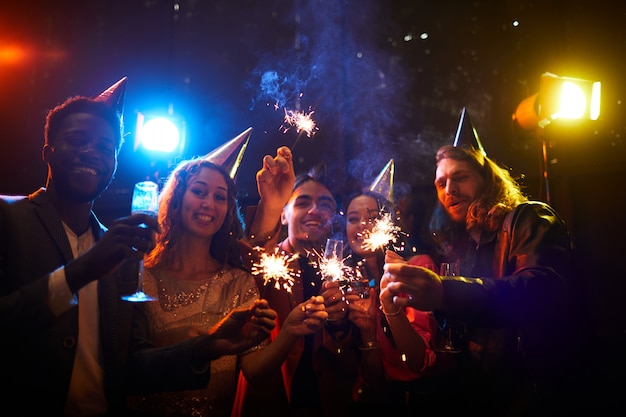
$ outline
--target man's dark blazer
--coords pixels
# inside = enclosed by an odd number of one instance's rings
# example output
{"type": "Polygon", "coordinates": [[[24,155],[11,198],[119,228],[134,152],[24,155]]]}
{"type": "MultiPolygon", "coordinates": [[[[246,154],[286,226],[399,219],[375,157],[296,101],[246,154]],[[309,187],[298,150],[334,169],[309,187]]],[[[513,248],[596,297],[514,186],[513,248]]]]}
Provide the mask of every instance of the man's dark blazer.
{"type": "MultiPolygon", "coordinates": [[[[48,277],[51,272],[72,261],[73,255],[61,218],[42,188],[26,198],[0,198],[0,328],[3,341],[0,367],[5,389],[0,390],[0,415],[62,415],[72,370],[78,334],[78,307],[74,307],[56,318],[48,307],[48,277]]],[[[100,342],[105,391],[112,415],[123,415],[125,407],[125,393],[201,388],[208,383],[209,372],[195,372],[191,363],[191,340],[166,348],[153,348],[149,336],[149,330],[144,303],[129,303],[121,300],[121,295],[132,293],[137,286],[137,262],[126,262],[111,275],[99,281],[98,285],[100,342]]],[[[92,212],[90,219],[96,241],[107,231],[92,212]]]]}

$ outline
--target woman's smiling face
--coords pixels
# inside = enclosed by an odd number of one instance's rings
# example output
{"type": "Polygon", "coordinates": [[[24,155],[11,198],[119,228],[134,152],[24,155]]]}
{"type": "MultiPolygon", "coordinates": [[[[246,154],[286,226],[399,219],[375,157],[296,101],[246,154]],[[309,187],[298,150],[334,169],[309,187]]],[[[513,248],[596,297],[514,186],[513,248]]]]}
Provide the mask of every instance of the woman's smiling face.
{"type": "Polygon", "coordinates": [[[374,253],[371,249],[363,247],[363,234],[365,230],[371,230],[372,222],[380,215],[377,200],[371,196],[367,195],[359,195],[351,200],[346,211],[346,233],[348,241],[353,253],[362,257],[370,256],[374,253]]]}
{"type": "Polygon", "coordinates": [[[219,171],[210,168],[204,167],[189,180],[182,202],[182,210],[181,210],[184,229],[193,234],[203,237],[209,237],[215,235],[222,226],[228,211],[228,186],[224,177],[219,171]]]}

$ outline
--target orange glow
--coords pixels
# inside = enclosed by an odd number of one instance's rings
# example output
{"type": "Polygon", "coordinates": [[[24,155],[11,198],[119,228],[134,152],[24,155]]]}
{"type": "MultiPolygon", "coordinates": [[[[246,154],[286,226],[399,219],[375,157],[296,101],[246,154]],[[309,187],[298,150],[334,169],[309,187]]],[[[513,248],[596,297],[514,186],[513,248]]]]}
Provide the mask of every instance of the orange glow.
{"type": "Polygon", "coordinates": [[[0,67],[15,66],[26,64],[26,63],[35,59],[54,60],[58,60],[62,59],[66,56],[66,52],[58,49],[38,50],[27,45],[16,43],[11,44],[0,42],[0,67]]]}
{"type": "Polygon", "coordinates": [[[27,59],[29,54],[26,49],[20,46],[16,45],[2,45],[0,48],[0,65],[13,65],[18,64],[23,62],[27,59]]]}

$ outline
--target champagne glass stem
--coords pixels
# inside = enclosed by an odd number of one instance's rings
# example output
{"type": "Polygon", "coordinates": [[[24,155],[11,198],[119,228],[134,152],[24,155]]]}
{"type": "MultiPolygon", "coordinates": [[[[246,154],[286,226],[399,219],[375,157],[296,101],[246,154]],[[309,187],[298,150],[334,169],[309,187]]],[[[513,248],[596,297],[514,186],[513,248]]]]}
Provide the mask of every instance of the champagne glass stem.
{"type": "Polygon", "coordinates": [[[138,279],[137,292],[142,292],[143,294],[143,285],[144,265],[144,261],[143,259],[139,261],[138,275],[138,279]]]}

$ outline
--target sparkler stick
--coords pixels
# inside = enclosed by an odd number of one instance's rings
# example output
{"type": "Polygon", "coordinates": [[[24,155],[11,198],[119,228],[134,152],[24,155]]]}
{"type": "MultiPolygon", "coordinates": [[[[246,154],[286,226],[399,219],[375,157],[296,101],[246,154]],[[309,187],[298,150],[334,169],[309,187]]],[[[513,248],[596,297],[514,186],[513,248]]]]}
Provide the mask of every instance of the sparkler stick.
{"type": "Polygon", "coordinates": [[[304,131],[305,130],[301,130],[297,137],[296,136],[296,140],[295,140],[293,145],[292,145],[291,149],[293,152],[293,150],[301,137],[303,135],[304,131]]]}

